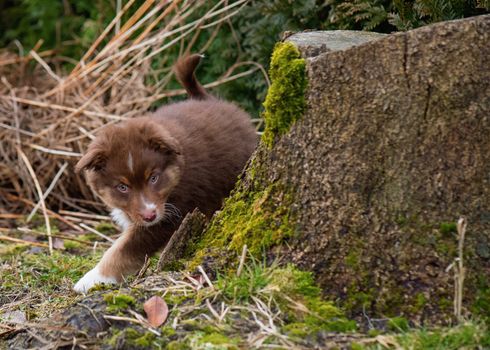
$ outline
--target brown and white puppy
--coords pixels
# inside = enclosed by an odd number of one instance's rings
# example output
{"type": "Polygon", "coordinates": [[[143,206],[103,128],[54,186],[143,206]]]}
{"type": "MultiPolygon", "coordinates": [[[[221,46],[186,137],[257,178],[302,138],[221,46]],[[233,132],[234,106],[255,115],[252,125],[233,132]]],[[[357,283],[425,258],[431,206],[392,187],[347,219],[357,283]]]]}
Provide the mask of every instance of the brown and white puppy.
{"type": "Polygon", "coordinates": [[[123,228],[123,235],[107,250],[98,264],[75,284],[74,289],[78,292],[85,292],[97,283],[118,283],[127,275],[135,272],[141,268],[146,256],[150,256],[165,245],[186,214],[197,207],[209,217],[221,206],[223,198],[228,195],[254,148],[257,138],[249,116],[234,104],[217,99],[208,94],[195,78],[194,71],[200,60],[200,55],[192,55],[179,60],[174,68],[178,80],[185,88],[191,99],[161,107],[151,116],[135,118],[116,125],[105,127],[89,146],[87,151],[76,166],[76,171],[84,171],[89,185],[110,209],[113,220],[123,228]]]}

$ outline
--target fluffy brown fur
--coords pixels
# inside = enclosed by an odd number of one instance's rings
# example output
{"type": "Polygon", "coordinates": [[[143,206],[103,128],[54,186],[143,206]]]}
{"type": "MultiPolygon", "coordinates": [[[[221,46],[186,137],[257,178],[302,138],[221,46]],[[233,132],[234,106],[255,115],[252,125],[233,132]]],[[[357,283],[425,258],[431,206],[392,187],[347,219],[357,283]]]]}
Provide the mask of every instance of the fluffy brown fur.
{"type": "Polygon", "coordinates": [[[195,78],[194,71],[200,59],[200,55],[192,55],[178,61],[175,66],[176,77],[186,89],[191,99],[162,107],[151,116],[132,119],[114,126],[104,128],[90,146],[76,167],[77,171],[85,171],[89,185],[111,209],[124,228],[124,233],[104,255],[100,263],[77,283],[74,289],[82,293],[98,282],[118,282],[126,275],[134,272],[140,268],[145,258],[164,246],[185,215],[197,207],[209,217],[221,206],[223,198],[228,195],[254,148],[257,138],[248,115],[234,104],[217,99],[208,94],[195,78]]]}

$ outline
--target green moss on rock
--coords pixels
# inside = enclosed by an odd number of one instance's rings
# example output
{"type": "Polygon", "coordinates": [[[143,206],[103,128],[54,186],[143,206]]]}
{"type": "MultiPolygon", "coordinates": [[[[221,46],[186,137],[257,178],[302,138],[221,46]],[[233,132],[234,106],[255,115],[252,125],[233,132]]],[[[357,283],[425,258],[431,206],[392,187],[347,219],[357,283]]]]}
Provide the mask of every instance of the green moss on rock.
{"type": "MultiPolygon", "coordinates": [[[[235,190],[226,201],[222,210],[214,217],[200,241],[196,243],[194,258],[187,266],[191,270],[203,261],[210,254],[225,259],[231,255],[223,254],[225,250],[240,253],[244,245],[248,246],[248,251],[257,256],[273,246],[278,245],[294,235],[296,230],[291,206],[294,201],[292,189],[280,181],[271,183],[267,180],[268,176],[267,160],[255,161],[247,169],[246,182],[239,182],[235,190]]],[[[270,72],[272,83],[264,103],[266,126],[263,137],[264,147],[271,147],[276,137],[288,131],[292,123],[302,116],[306,105],[304,96],[307,83],[305,72],[306,62],[301,57],[299,50],[291,43],[278,43],[272,56],[270,72]]]]}
{"type": "Polygon", "coordinates": [[[216,215],[205,232],[201,241],[197,245],[197,252],[190,268],[199,263],[214,247],[222,254],[224,250],[230,250],[240,253],[245,243],[250,253],[254,255],[258,255],[271,246],[282,243],[286,239],[292,236],[296,230],[292,220],[290,206],[292,202],[292,198],[278,182],[260,190],[252,191],[239,188],[226,200],[223,210],[216,215]]]}
{"type": "Polygon", "coordinates": [[[235,339],[230,338],[222,334],[218,333],[210,333],[212,334],[207,334],[202,337],[199,341],[199,343],[204,344],[209,344],[222,346],[219,348],[228,349],[239,349],[236,345],[238,341],[235,339]]]}
{"type": "Polygon", "coordinates": [[[187,350],[192,348],[187,344],[179,340],[180,341],[172,341],[167,344],[166,349],[169,350],[187,350]]]}
{"type": "Polygon", "coordinates": [[[156,338],[155,334],[148,332],[143,333],[145,334],[141,334],[134,330],[130,328],[128,330],[127,328],[128,338],[128,345],[134,345],[138,347],[150,347],[155,339],[156,338]]]}
{"type": "Polygon", "coordinates": [[[269,210],[266,205],[270,200],[270,196],[274,190],[274,186],[270,186],[263,190],[249,195],[243,195],[239,194],[229,199],[225,208],[213,223],[209,230],[212,233],[217,230],[223,234],[219,238],[227,241],[230,248],[239,252],[245,243],[253,254],[259,252],[275,243],[279,243],[283,238],[292,236],[292,231],[288,221],[289,211],[287,207],[270,208],[276,210],[269,210]]]}
{"type": "Polygon", "coordinates": [[[150,332],[141,332],[133,328],[127,328],[123,330],[115,330],[112,336],[108,339],[107,344],[112,348],[138,349],[145,348],[162,348],[162,339],[157,339],[156,335],[150,332]]]}
{"type": "Polygon", "coordinates": [[[276,44],[271,60],[270,71],[270,75],[272,83],[268,91],[264,104],[265,109],[264,116],[266,127],[262,139],[264,143],[270,147],[273,145],[276,136],[286,133],[292,124],[303,115],[306,104],[304,95],[307,84],[305,73],[306,64],[298,49],[293,43],[286,42],[276,44]]]}
{"type": "Polygon", "coordinates": [[[480,276],[476,284],[477,290],[475,300],[471,308],[472,312],[477,315],[481,317],[490,325],[490,283],[488,279],[484,276],[480,276]]]}
{"type": "Polygon", "coordinates": [[[136,302],[135,298],[129,295],[116,293],[108,293],[103,296],[104,301],[108,304],[107,310],[110,312],[116,312],[127,309],[128,307],[133,306],[137,303],[136,302]]]}
{"type": "Polygon", "coordinates": [[[285,267],[272,270],[267,288],[278,291],[275,297],[280,303],[292,322],[283,329],[292,335],[309,334],[313,335],[321,331],[331,331],[346,332],[356,330],[356,325],[355,321],[346,319],[342,310],[341,310],[330,301],[323,299],[321,295],[321,289],[315,284],[312,272],[298,270],[294,265],[290,264],[285,267]],[[300,305],[304,305],[303,309],[300,305]]]}
{"type": "Polygon", "coordinates": [[[180,294],[169,293],[164,296],[164,298],[165,302],[170,305],[172,306],[176,306],[181,304],[190,299],[192,299],[190,295],[180,294]]]}
{"type": "Polygon", "coordinates": [[[176,336],[175,335],[177,334],[175,330],[175,329],[170,326],[166,325],[166,326],[161,327],[161,329],[160,329],[163,336],[171,338],[170,337],[176,336]]]}
{"type": "Polygon", "coordinates": [[[272,270],[270,278],[270,284],[278,288],[281,292],[294,298],[300,296],[304,298],[315,298],[320,296],[321,292],[320,288],[315,285],[313,274],[307,271],[301,271],[291,264],[289,264],[285,267],[272,270]]]}

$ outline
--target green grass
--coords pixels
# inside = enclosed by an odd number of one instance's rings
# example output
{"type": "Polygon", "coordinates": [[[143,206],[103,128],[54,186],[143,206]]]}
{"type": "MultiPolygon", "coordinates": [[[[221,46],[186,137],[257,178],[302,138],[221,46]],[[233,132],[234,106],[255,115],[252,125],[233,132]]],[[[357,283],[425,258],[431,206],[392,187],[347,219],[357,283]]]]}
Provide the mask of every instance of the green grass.
{"type": "Polygon", "coordinates": [[[400,334],[396,334],[379,335],[378,338],[367,338],[360,342],[354,344],[352,348],[358,350],[364,349],[369,350],[399,349],[422,350],[444,350],[475,349],[490,349],[490,331],[487,325],[478,321],[467,321],[465,323],[451,327],[445,327],[430,329],[407,328],[400,334]],[[384,344],[391,344],[389,348],[384,344]]]}
{"type": "Polygon", "coordinates": [[[431,350],[447,350],[470,349],[477,349],[479,345],[482,349],[486,349],[490,348],[490,333],[487,327],[478,323],[469,322],[453,328],[438,329],[432,331],[426,330],[412,331],[397,337],[398,341],[403,348],[407,348],[431,350]]]}
{"type": "Polygon", "coordinates": [[[4,250],[0,257],[0,311],[12,311],[18,308],[25,311],[31,318],[47,317],[57,310],[67,306],[82,297],[72,291],[73,284],[96,264],[102,252],[73,255],[67,252],[55,251],[51,257],[46,250],[42,250],[37,253],[29,253],[26,246],[14,246],[4,250]],[[12,301],[17,301],[13,307],[8,306],[12,301]],[[17,303],[23,299],[24,303],[17,303]]]}
{"type": "Polygon", "coordinates": [[[270,272],[262,265],[255,260],[245,266],[239,277],[234,273],[230,275],[223,274],[218,276],[217,283],[217,288],[222,291],[225,297],[235,302],[245,302],[249,301],[251,297],[257,294],[267,286],[270,280],[270,272]]]}
{"type": "Polygon", "coordinates": [[[4,260],[0,259],[2,266],[0,270],[0,278],[2,281],[1,291],[6,292],[15,290],[30,289],[40,290],[51,292],[63,289],[68,284],[72,283],[82,276],[86,272],[93,267],[101,254],[81,256],[63,253],[55,251],[51,257],[45,252],[41,252],[37,254],[30,254],[24,251],[20,254],[4,260]]]}
{"type": "Polygon", "coordinates": [[[293,265],[279,266],[273,263],[270,267],[253,259],[244,269],[239,277],[235,273],[218,276],[217,287],[225,297],[235,302],[242,303],[251,302],[254,297],[263,298],[273,300],[277,308],[287,316],[288,321],[282,329],[293,336],[314,335],[320,331],[334,331],[349,332],[356,329],[356,322],[347,319],[341,309],[332,302],[322,298],[320,288],[316,286],[311,272],[302,271],[293,265]]]}
{"type": "MultiPolygon", "coordinates": [[[[252,313],[267,323],[267,318],[258,311],[259,304],[267,307],[279,334],[293,344],[304,346],[305,339],[314,344],[320,341],[319,334],[338,334],[340,339],[353,335],[356,329],[356,323],[346,318],[341,308],[332,302],[322,298],[321,289],[316,286],[311,272],[302,271],[293,265],[268,264],[248,256],[241,275],[228,271],[217,276],[212,288],[208,286],[197,290],[177,285],[166,294],[165,298],[169,303],[170,314],[168,320],[160,329],[162,336],[157,337],[143,328],[136,328],[132,325],[125,325],[123,329],[112,328],[105,342],[109,344],[123,343],[132,348],[155,347],[181,349],[237,349],[247,345],[250,329],[256,324],[252,313]],[[233,309],[218,322],[208,307],[211,302],[218,313],[222,313],[221,305],[233,309]],[[172,325],[176,317],[179,325],[174,329],[172,325]],[[236,324],[246,325],[236,328],[236,324]]],[[[44,249],[37,253],[30,253],[25,246],[10,245],[9,249],[3,249],[0,258],[0,313],[18,310],[25,311],[28,320],[33,323],[39,318],[49,316],[84,298],[72,292],[73,283],[99,259],[100,252],[94,255],[88,251],[84,254],[75,254],[67,252],[56,252],[50,257],[44,249]]],[[[475,321],[452,327],[427,329],[410,328],[408,320],[398,317],[390,320],[387,331],[379,331],[357,336],[353,349],[411,349],[418,350],[485,349],[490,348],[490,333],[487,324],[475,321]],[[388,348],[383,344],[392,344],[388,348]]],[[[133,317],[129,309],[141,312],[142,303],[155,293],[150,287],[148,291],[133,287],[119,291],[116,286],[104,293],[107,312],[115,312],[124,316],[133,317]]],[[[265,343],[280,344],[276,335],[267,335],[265,343]]]]}

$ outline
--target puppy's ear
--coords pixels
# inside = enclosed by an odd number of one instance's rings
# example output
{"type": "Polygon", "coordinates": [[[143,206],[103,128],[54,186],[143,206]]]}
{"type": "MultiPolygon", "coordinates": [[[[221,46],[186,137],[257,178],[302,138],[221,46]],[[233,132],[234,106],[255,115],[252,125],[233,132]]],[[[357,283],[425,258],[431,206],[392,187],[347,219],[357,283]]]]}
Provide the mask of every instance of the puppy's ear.
{"type": "Polygon", "coordinates": [[[151,149],[168,156],[178,156],[181,154],[181,150],[180,145],[176,139],[171,136],[166,130],[156,125],[152,125],[151,131],[147,140],[150,149],[151,149]]]}
{"type": "Polygon", "coordinates": [[[103,169],[107,161],[107,157],[104,151],[101,148],[95,147],[88,150],[86,154],[79,160],[75,167],[75,171],[78,173],[84,170],[93,170],[97,171],[103,169]]]}

